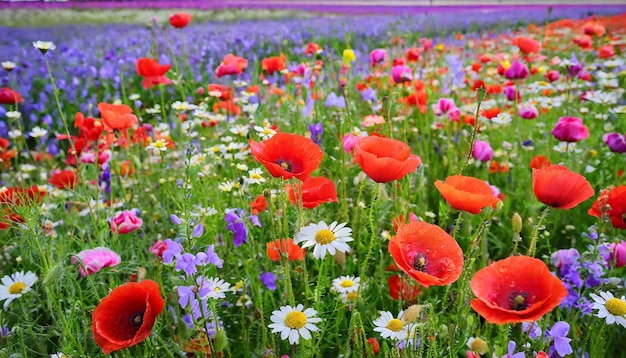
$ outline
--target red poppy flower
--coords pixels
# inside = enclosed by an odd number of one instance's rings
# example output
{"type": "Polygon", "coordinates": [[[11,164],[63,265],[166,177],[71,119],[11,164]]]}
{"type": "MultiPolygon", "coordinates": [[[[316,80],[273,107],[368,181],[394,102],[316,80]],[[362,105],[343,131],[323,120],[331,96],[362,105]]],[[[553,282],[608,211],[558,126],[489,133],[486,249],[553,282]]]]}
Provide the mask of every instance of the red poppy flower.
{"type": "Polygon", "coordinates": [[[252,215],[256,215],[261,212],[262,212],[267,209],[268,204],[264,196],[265,195],[258,195],[252,203],[250,203],[251,211],[252,215]]]}
{"type": "Polygon", "coordinates": [[[457,242],[440,227],[423,222],[412,222],[400,227],[396,235],[391,238],[388,247],[390,253],[398,267],[424,287],[435,286],[444,286],[457,280],[461,273],[463,266],[463,253],[457,242]]]}
{"type": "Polygon", "coordinates": [[[158,285],[152,280],[144,280],[139,283],[131,282],[115,288],[108,296],[103,299],[93,312],[92,319],[92,330],[97,344],[101,347],[104,354],[106,354],[135,345],[142,341],[149,336],[156,319],[164,307],[164,301],[160,293],[158,285]]]}
{"type": "Polygon", "coordinates": [[[391,297],[395,300],[401,300],[405,302],[414,302],[417,298],[421,292],[420,286],[416,283],[405,279],[403,280],[400,275],[396,275],[391,276],[388,280],[388,284],[391,297]]]}
{"type": "Polygon", "coordinates": [[[410,153],[410,147],[406,144],[397,140],[375,136],[368,136],[358,141],[353,150],[354,157],[357,162],[365,173],[374,181],[380,183],[384,183],[400,179],[409,173],[415,171],[417,167],[421,164],[421,158],[410,153]]]}
{"type": "Polygon", "coordinates": [[[621,185],[616,187],[603,190],[599,197],[588,211],[589,215],[601,218],[606,217],[610,218],[613,227],[621,229],[626,229],[626,185],[621,185]]]}
{"type": "Polygon", "coordinates": [[[306,48],[305,50],[305,54],[308,56],[309,56],[323,52],[323,50],[320,45],[319,45],[315,43],[309,43],[306,48]]]}
{"type": "Polygon", "coordinates": [[[561,303],[568,293],[564,285],[557,277],[552,274],[546,264],[541,260],[526,256],[512,256],[494,263],[476,272],[471,281],[470,286],[477,298],[470,302],[472,308],[490,323],[501,324],[528,321],[536,321],[561,303]]]}
{"type": "Polygon", "coordinates": [[[416,47],[408,49],[406,55],[408,62],[415,62],[419,61],[421,50],[418,48],[414,48],[416,47]]]}
{"type": "Polygon", "coordinates": [[[585,177],[577,173],[571,172],[568,168],[558,165],[553,165],[543,169],[532,169],[532,185],[535,195],[540,202],[558,209],[570,209],[593,196],[594,191],[590,184],[585,177]]]}
{"type": "Polygon", "coordinates": [[[296,198],[301,198],[303,207],[311,209],[316,207],[325,202],[337,202],[337,194],[334,182],[327,178],[323,177],[310,177],[303,180],[301,184],[295,184],[295,192],[291,184],[286,184],[286,190],[288,194],[289,201],[293,204],[296,204],[296,198]]]}
{"type": "Polygon", "coordinates": [[[535,40],[529,37],[521,36],[519,36],[514,39],[513,40],[513,44],[517,46],[519,46],[518,47],[522,53],[526,54],[531,53],[535,53],[539,52],[540,48],[540,47],[539,43],[535,40]]]}
{"type": "Polygon", "coordinates": [[[139,76],[145,77],[142,82],[142,85],[146,90],[155,85],[164,84],[172,84],[171,80],[165,77],[165,73],[169,71],[172,65],[162,65],[158,63],[155,59],[149,58],[138,58],[136,65],[136,70],[139,76]]]}
{"type": "Polygon", "coordinates": [[[219,78],[226,75],[240,74],[247,68],[248,64],[247,60],[243,58],[235,56],[231,54],[227,54],[219,65],[216,70],[216,76],[219,78]]]}
{"type": "Polygon", "coordinates": [[[304,260],[305,250],[293,242],[294,241],[290,238],[286,239],[278,239],[272,242],[266,243],[266,251],[269,258],[273,261],[280,261],[280,254],[287,254],[290,261],[299,260],[304,260]]]}
{"type": "Polygon", "coordinates": [[[106,131],[120,130],[124,130],[139,124],[136,116],[132,114],[132,110],[129,106],[121,104],[122,105],[116,105],[102,102],[98,104],[98,108],[101,112],[102,122],[106,131]]]}
{"type": "Polygon", "coordinates": [[[314,143],[311,139],[298,135],[281,132],[276,134],[269,139],[258,143],[251,139],[249,141],[251,155],[265,166],[272,176],[276,178],[281,177],[285,180],[294,177],[304,181],[321,163],[323,157],[323,153],[319,146],[314,143]]]}
{"type": "Polygon", "coordinates": [[[546,157],[541,155],[537,155],[531,159],[529,166],[533,169],[543,169],[548,167],[551,165],[550,160],[546,157]]]}
{"type": "Polygon", "coordinates": [[[100,122],[93,118],[85,118],[81,112],[77,112],[75,116],[75,120],[74,127],[79,129],[79,137],[83,138],[89,141],[97,141],[99,138],[103,130],[103,126],[100,122]]]}
{"type": "Polygon", "coordinates": [[[23,102],[23,99],[18,92],[13,90],[8,87],[2,87],[4,88],[0,88],[0,104],[4,104],[13,105],[23,102]]]}
{"type": "Polygon", "coordinates": [[[10,187],[0,190],[0,204],[8,204],[11,206],[16,206],[29,205],[34,202],[39,202],[41,198],[46,194],[46,191],[41,189],[36,185],[33,185],[28,188],[24,189],[20,187],[10,187]]]}
{"type": "Polygon", "coordinates": [[[286,59],[284,53],[279,56],[270,57],[262,59],[262,69],[268,72],[270,75],[276,72],[283,71],[286,67],[286,59]]]}
{"type": "Polygon", "coordinates": [[[63,170],[53,175],[48,182],[56,187],[60,189],[69,189],[69,190],[73,189],[76,184],[78,184],[78,178],[75,173],[71,170],[63,170]]]}
{"type": "Polygon", "coordinates": [[[456,175],[446,178],[445,182],[438,180],[434,184],[444,198],[454,209],[466,211],[476,215],[485,207],[490,206],[494,208],[500,199],[494,195],[493,191],[485,181],[472,177],[460,175],[456,175]]]}
{"type": "Polygon", "coordinates": [[[17,153],[17,152],[15,148],[11,150],[8,149],[10,143],[9,140],[0,137],[0,166],[5,169],[9,168],[11,165],[11,159],[15,157],[17,153]]]}
{"type": "Polygon", "coordinates": [[[169,21],[171,26],[177,28],[182,28],[186,27],[189,23],[192,17],[192,15],[187,13],[181,12],[180,13],[176,13],[170,16],[169,21]]]}
{"type": "Polygon", "coordinates": [[[220,99],[221,100],[228,101],[233,99],[233,91],[230,87],[219,84],[209,84],[208,87],[208,93],[209,95],[220,99]]]}

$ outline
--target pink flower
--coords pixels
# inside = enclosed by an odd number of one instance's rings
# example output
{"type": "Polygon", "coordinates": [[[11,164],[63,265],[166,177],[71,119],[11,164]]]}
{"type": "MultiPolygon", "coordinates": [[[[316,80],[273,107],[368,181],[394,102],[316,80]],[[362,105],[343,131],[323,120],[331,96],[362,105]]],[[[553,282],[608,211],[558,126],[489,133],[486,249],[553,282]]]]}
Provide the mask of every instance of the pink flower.
{"type": "Polygon", "coordinates": [[[626,265],[626,241],[622,241],[619,243],[613,243],[609,246],[611,253],[611,263],[615,262],[615,267],[618,268],[622,267],[626,265]]]}
{"type": "Polygon", "coordinates": [[[385,60],[386,56],[386,50],[382,49],[374,49],[370,54],[371,65],[372,67],[383,62],[385,60]]]}
{"type": "Polygon", "coordinates": [[[405,65],[397,65],[392,67],[392,77],[395,83],[408,82],[412,81],[412,72],[411,68],[405,65]]]}
{"type": "Polygon", "coordinates": [[[589,137],[589,133],[587,127],[583,125],[582,119],[575,117],[561,117],[552,131],[552,133],[557,140],[568,142],[577,142],[581,140],[589,137]]]}
{"type": "Polygon", "coordinates": [[[536,107],[532,104],[530,103],[525,103],[527,104],[522,104],[518,105],[518,114],[521,118],[525,119],[530,120],[534,119],[538,117],[538,111],[536,107]]]}
{"type": "Polygon", "coordinates": [[[167,243],[161,240],[157,240],[150,248],[149,251],[153,254],[157,256],[162,257],[164,251],[167,250],[167,243]]]}
{"type": "Polygon", "coordinates": [[[519,93],[516,90],[514,86],[506,86],[504,89],[504,93],[506,97],[509,101],[515,101],[520,99],[521,97],[519,93]]]}
{"type": "Polygon", "coordinates": [[[362,127],[368,127],[384,123],[385,121],[383,117],[382,116],[374,115],[369,115],[365,116],[361,124],[362,127]]]}
{"type": "Polygon", "coordinates": [[[450,120],[455,122],[459,120],[460,116],[460,111],[452,99],[448,98],[440,98],[437,103],[432,105],[431,107],[437,116],[447,115],[450,120]]]}
{"type": "Polygon", "coordinates": [[[84,250],[77,254],[78,258],[76,256],[72,257],[71,262],[72,264],[79,263],[79,271],[82,276],[90,275],[99,271],[104,268],[118,265],[121,261],[120,256],[116,253],[108,248],[104,247],[95,247],[97,248],[84,250]]]}
{"type": "Polygon", "coordinates": [[[368,135],[367,134],[366,132],[362,132],[359,136],[356,135],[352,133],[348,133],[344,135],[343,140],[343,144],[344,150],[346,153],[350,153],[355,145],[363,138],[368,135]]]}
{"type": "Polygon", "coordinates": [[[116,213],[115,217],[111,220],[110,224],[112,233],[125,234],[134,231],[138,229],[142,226],[142,221],[135,213],[135,211],[130,210],[126,210],[116,213]]]}
{"type": "Polygon", "coordinates": [[[511,63],[510,67],[506,70],[504,74],[507,79],[524,79],[528,77],[530,73],[528,67],[524,64],[518,61],[515,61],[511,63]]]}
{"type": "Polygon", "coordinates": [[[476,140],[472,151],[472,156],[477,160],[483,162],[487,162],[493,158],[493,150],[488,142],[483,141],[479,140],[476,140]]]}
{"type": "Polygon", "coordinates": [[[544,78],[549,82],[551,83],[556,81],[560,78],[560,74],[558,71],[554,70],[549,70],[544,74],[544,78]]]}
{"type": "Polygon", "coordinates": [[[603,136],[603,140],[607,145],[612,152],[619,153],[626,153],[626,136],[615,132],[611,132],[613,133],[608,133],[603,136]]]}

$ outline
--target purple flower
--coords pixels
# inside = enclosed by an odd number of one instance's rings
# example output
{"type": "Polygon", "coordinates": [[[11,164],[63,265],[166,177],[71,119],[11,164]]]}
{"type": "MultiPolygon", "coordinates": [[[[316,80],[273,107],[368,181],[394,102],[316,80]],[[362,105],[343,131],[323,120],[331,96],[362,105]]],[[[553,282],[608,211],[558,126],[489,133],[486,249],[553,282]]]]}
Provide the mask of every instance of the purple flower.
{"type": "Polygon", "coordinates": [[[376,102],[377,101],[376,92],[370,87],[368,87],[361,92],[362,99],[365,101],[372,101],[376,102]]]}
{"type": "Polygon", "coordinates": [[[232,232],[234,236],[233,240],[233,244],[237,247],[241,246],[244,242],[247,243],[247,233],[248,233],[242,218],[239,216],[243,214],[243,210],[239,210],[239,215],[237,215],[237,210],[231,210],[226,213],[225,219],[228,224],[227,229],[232,232]]]}
{"type": "Polygon", "coordinates": [[[321,121],[314,124],[309,124],[309,130],[311,134],[311,138],[315,144],[320,145],[322,141],[322,136],[324,131],[323,128],[322,122],[321,121]]]}
{"type": "Polygon", "coordinates": [[[178,301],[179,305],[183,308],[187,307],[192,301],[196,300],[195,295],[192,288],[187,286],[178,286],[178,290],[177,288],[179,298],[178,301]]]}
{"type": "Polygon", "coordinates": [[[163,255],[162,256],[165,264],[169,264],[170,263],[176,258],[180,257],[180,253],[181,254],[183,249],[181,245],[177,242],[173,241],[169,239],[167,239],[163,242],[165,242],[167,248],[163,251],[163,255]]]}
{"type": "Polygon", "coordinates": [[[522,104],[518,105],[518,114],[521,118],[531,120],[529,119],[534,119],[538,117],[538,111],[536,107],[532,104],[530,103],[526,103],[528,104],[522,104]]]}
{"type": "Polygon", "coordinates": [[[196,265],[196,259],[195,255],[189,253],[185,253],[176,259],[176,264],[175,269],[178,271],[183,270],[188,276],[192,276],[193,274],[197,272],[196,265]]]}
{"type": "Polygon", "coordinates": [[[541,336],[542,332],[541,328],[539,326],[536,321],[534,322],[523,322],[522,325],[522,331],[526,333],[529,333],[529,337],[532,339],[536,339],[537,337],[541,336]]]}
{"type": "Polygon", "coordinates": [[[265,272],[259,276],[260,281],[270,290],[273,291],[277,289],[276,282],[277,277],[271,272],[265,272]]]}
{"type": "Polygon", "coordinates": [[[472,156],[477,160],[483,162],[487,162],[493,158],[493,150],[490,146],[488,142],[483,141],[479,140],[476,140],[473,147],[472,152],[472,156]]]}
{"type": "Polygon", "coordinates": [[[507,99],[507,100],[512,101],[518,100],[520,99],[520,95],[517,92],[514,86],[506,86],[504,89],[504,93],[507,99]]]}
{"type": "Polygon", "coordinates": [[[568,74],[573,77],[579,75],[583,69],[583,64],[579,62],[575,54],[575,53],[572,52],[570,62],[571,64],[568,68],[568,74]]]}
{"type": "Polygon", "coordinates": [[[506,70],[504,74],[507,79],[512,79],[510,80],[519,79],[524,79],[528,77],[530,73],[528,67],[524,64],[518,61],[515,61],[511,63],[510,67],[506,70]]]}
{"type": "Polygon", "coordinates": [[[214,265],[219,268],[223,268],[223,261],[215,252],[215,245],[211,244],[208,248],[206,253],[207,261],[208,262],[214,265]]]}
{"type": "Polygon", "coordinates": [[[570,344],[571,339],[567,337],[570,327],[570,326],[566,321],[561,321],[554,324],[551,329],[546,334],[551,337],[554,343],[553,347],[559,357],[563,357],[574,352],[570,344]]]}
{"type": "Polygon", "coordinates": [[[326,97],[325,106],[328,107],[346,108],[346,103],[344,97],[339,97],[333,92],[332,92],[326,97]]]}
{"type": "Polygon", "coordinates": [[[199,223],[194,227],[193,233],[192,231],[192,236],[194,237],[198,237],[202,236],[204,230],[202,225],[203,224],[199,223]]]}
{"type": "Polygon", "coordinates": [[[618,133],[612,132],[613,133],[608,133],[603,136],[603,140],[612,152],[619,153],[626,153],[626,137],[623,135],[618,133]]]}
{"type": "Polygon", "coordinates": [[[392,77],[395,83],[407,82],[412,80],[413,79],[412,72],[411,68],[405,65],[397,65],[392,67],[392,77]]]}
{"type": "Polygon", "coordinates": [[[183,223],[182,219],[180,219],[177,215],[173,214],[171,214],[170,217],[171,222],[176,225],[179,225],[183,223]]]}
{"type": "Polygon", "coordinates": [[[525,353],[523,352],[514,353],[516,345],[516,342],[512,341],[510,341],[508,345],[508,353],[502,358],[525,358],[525,353]]]}
{"type": "Polygon", "coordinates": [[[182,318],[182,320],[185,324],[188,329],[192,329],[195,327],[194,324],[192,316],[189,314],[185,314],[182,318]]]}
{"type": "Polygon", "coordinates": [[[386,57],[387,54],[385,49],[374,49],[370,54],[371,65],[372,67],[384,61],[386,57]]]}

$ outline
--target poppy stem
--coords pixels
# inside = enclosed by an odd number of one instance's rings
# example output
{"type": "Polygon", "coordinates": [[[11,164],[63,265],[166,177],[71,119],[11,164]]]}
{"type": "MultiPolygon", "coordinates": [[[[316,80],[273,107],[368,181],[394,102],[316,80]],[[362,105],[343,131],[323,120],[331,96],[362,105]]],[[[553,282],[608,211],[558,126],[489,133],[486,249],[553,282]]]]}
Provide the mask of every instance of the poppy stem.
{"type": "Polygon", "coordinates": [[[478,131],[480,108],[482,103],[486,97],[487,93],[486,89],[481,86],[477,92],[478,101],[472,133],[470,139],[470,145],[467,154],[465,162],[460,170],[458,174],[461,175],[465,169],[468,165],[472,155],[475,139],[478,131]]]}
{"type": "Polygon", "coordinates": [[[543,222],[547,216],[548,215],[550,206],[546,206],[543,210],[538,218],[537,224],[535,226],[532,233],[531,237],[531,241],[528,252],[527,251],[527,256],[534,257],[534,256],[536,252],[536,245],[538,237],[540,227],[541,227],[543,222]]]}

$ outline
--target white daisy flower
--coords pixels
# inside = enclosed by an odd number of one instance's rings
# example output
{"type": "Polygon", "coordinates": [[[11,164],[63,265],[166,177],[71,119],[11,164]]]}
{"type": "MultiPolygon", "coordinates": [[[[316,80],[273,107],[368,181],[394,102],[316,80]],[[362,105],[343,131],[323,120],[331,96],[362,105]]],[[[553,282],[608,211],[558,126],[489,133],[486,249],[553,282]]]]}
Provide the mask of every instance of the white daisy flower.
{"type": "Polygon", "coordinates": [[[360,282],[360,278],[353,276],[341,276],[333,280],[332,285],[333,285],[332,290],[340,294],[352,292],[356,292],[359,290],[360,282]]]}
{"type": "Polygon", "coordinates": [[[35,41],[37,42],[33,42],[33,46],[39,50],[40,50],[41,53],[45,55],[46,52],[50,50],[54,50],[56,48],[53,42],[39,41],[35,41]]]}
{"type": "Polygon", "coordinates": [[[407,339],[415,326],[415,325],[407,323],[403,321],[404,311],[400,311],[397,319],[388,311],[382,311],[380,317],[373,321],[374,327],[375,325],[374,331],[379,332],[383,338],[389,338],[399,340],[403,340],[407,339]]]}
{"type": "Polygon", "coordinates": [[[347,222],[339,224],[335,221],[328,226],[325,222],[321,221],[317,224],[311,224],[301,229],[294,239],[294,243],[299,243],[304,241],[302,248],[314,246],[313,254],[315,258],[323,259],[327,252],[331,255],[335,255],[336,251],[343,252],[350,252],[350,248],[346,243],[354,240],[351,236],[352,229],[346,226],[347,222]]]}
{"type": "Polygon", "coordinates": [[[225,293],[231,291],[230,283],[224,281],[223,279],[215,278],[203,279],[205,278],[199,277],[197,281],[199,288],[198,294],[201,299],[206,297],[216,299],[220,299],[226,297],[225,293]]]}
{"type": "MultiPolygon", "coordinates": [[[[6,117],[12,120],[16,120],[21,118],[22,117],[21,112],[17,111],[7,111],[5,114],[6,117]]],[[[21,136],[21,131],[20,134],[21,136]]],[[[18,131],[19,133],[19,130],[18,131]]]]}
{"type": "Polygon", "coordinates": [[[159,139],[154,142],[150,143],[146,148],[146,150],[150,151],[154,154],[166,151],[167,149],[167,143],[164,139],[159,139]]]}
{"type": "Polygon", "coordinates": [[[616,323],[621,325],[626,329],[626,300],[625,296],[621,296],[621,298],[615,298],[611,292],[606,292],[600,291],[600,296],[593,293],[590,294],[591,298],[595,301],[592,308],[600,310],[595,315],[600,318],[605,318],[607,324],[612,324],[616,323]]]}
{"type": "Polygon", "coordinates": [[[69,358],[71,357],[61,352],[57,352],[56,354],[51,354],[50,358],[69,358]]]}
{"type": "Polygon", "coordinates": [[[319,329],[314,323],[322,322],[322,319],[315,317],[317,315],[317,311],[311,308],[304,309],[303,304],[299,304],[294,308],[289,305],[280,307],[280,309],[273,311],[270,319],[273,323],[269,324],[268,327],[273,329],[271,333],[281,333],[281,339],[284,340],[289,339],[290,344],[298,344],[300,337],[306,340],[311,339],[311,331],[319,331],[319,329]]]}
{"type": "Polygon", "coordinates": [[[4,311],[12,301],[20,297],[25,293],[29,291],[32,286],[37,282],[38,278],[35,274],[29,271],[26,274],[22,271],[11,274],[11,276],[4,276],[1,280],[2,284],[0,286],[0,301],[5,300],[4,307],[4,311]]]}
{"type": "Polygon", "coordinates": [[[229,129],[230,132],[237,135],[244,137],[246,137],[247,136],[249,131],[247,126],[238,124],[229,129]]]}
{"type": "Polygon", "coordinates": [[[252,184],[260,184],[266,181],[266,179],[261,175],[263,175],[263,171],[259,168],[255,168],[253,169],[248,171],[249,177],[245,178],[247,183],[252,184]]]}
{"type": "Polygon", "coordinates": [[[254,129],[258,134],[261,140],[266,140],[270,138],[276,134],[276,133],[277,132],[268,126],[262,126],[264,127],[258,126],[254,126],[254,129]]]}
{"type": "Polygon", "coordinates": [[[47,130],[39,127],[34,127],[28,134],[30,137],[35,138],[40,138],[45,136],[48,132],[47,130]]]}
{"type": "Polygon", "coordinates": [[[1,65],[5,70],[10,72],[11,71],[16,67],[16,63],[15,63],[11,61],[3,61],[5,62],[1,62],[1,65]]]}

